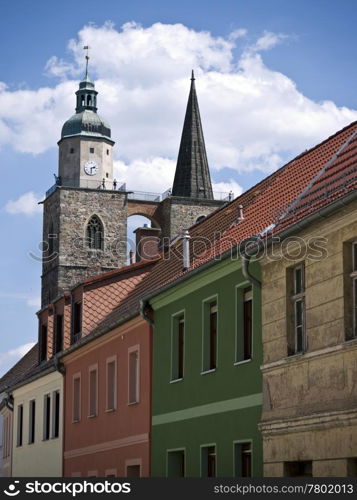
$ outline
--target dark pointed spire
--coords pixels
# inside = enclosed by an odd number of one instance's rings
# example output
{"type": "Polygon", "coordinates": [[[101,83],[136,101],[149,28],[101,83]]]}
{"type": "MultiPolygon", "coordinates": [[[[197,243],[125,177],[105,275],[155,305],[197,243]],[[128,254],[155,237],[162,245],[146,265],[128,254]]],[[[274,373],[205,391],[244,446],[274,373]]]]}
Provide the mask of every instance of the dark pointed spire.
{"type": "Polygon", "coordinates": [[[194,73],[192,69],[190,92],[184,122],[173,187],[172,195],[175,196],[194,198],[213,199],[212,188],[207,158],[203,133],[198,103],[196,94],[194,73]]]}

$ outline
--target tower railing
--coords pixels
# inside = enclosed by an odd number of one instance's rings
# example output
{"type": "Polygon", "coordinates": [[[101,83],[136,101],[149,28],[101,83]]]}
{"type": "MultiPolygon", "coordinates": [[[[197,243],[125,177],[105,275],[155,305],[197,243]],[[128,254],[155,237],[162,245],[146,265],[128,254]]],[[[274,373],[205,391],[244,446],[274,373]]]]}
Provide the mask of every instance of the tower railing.
{"type": "MultiPolygon", "coordinates": [[[[142,201],[154,202],[158,203],[172,196],[171,188],[162,193],[157,193],[141,191],[127,191],[126,184],[115,180],[111,181],[104,179],[100,180],[96,179],[80,180],[80,186],[78,181],[62,181],[58,178],[56,178],[56,183],[46,191],[46,198],[55,191],[58,186],[63,187],[81,188],[126,192],[128,197],[128,199],[142,201]]],[[[221,201],[232,201],[234,198],[234,192],[220,192],[214,191],[213,194],[214,200],[221,201]]]]}
{"type": "Polygon", "coordinates": [[[95,179],[91,179],[78,181],[63,181],[56,177],[56,181],[54,185],[46,191],[46,197],[54,192],[58,186],[63,187],[81,188],[88,189],[93,189],[115,191],[119,191],[126,192],[126,183],[121,182],[114,180],[103,179],[101,180],[95,179]]]}

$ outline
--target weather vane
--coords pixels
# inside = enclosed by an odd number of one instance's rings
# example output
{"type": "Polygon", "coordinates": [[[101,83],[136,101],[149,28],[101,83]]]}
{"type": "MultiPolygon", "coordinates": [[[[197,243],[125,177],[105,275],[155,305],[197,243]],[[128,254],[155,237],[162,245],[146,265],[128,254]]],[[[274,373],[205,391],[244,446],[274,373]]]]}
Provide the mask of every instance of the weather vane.
{"type": "Polygon", "coordinates": [[[89,55],[89,51],[90,47],[91,46],[87,45],[82,48],[87,51],[85,56],[86,60],[86,78],[88,75],[88,63],[90,58],[89,55]]]}

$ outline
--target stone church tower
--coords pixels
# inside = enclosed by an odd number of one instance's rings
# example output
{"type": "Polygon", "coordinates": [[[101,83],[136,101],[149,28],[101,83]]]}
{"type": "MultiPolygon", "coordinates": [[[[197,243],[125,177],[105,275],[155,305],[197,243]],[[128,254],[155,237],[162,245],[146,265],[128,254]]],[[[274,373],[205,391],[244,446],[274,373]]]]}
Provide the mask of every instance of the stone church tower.
{"type": "Polygon", "coordinates": [[[153,233],[158,241],[171,239],[224,203],[213,199],[211,183],[193,74],[191,80],[191,86],[182,135],[172,194],[160,200],[148,201],[137,196],[135,192],[129,192],[119,189],[113,176],[113,164],[111,128],[97,113],[97,91],[88,74],[88,56],[85,76],[76,93],[76,113],[63,125],[59,147],[59,167],[55,185],[47,192],[44,202],[43,230],[42,307],[46,306],[65,290],[70,288],[87,277],[123,266],[127,263],[127,217],[135,214],[147,216],[152,222],[153,233]]]}
{"type": "Polygon", "coordinates": [[[112,150],[114,142],[111,138],[110,126],[97,114],[97,92],[86,71],[85,79],[79,85],[79,89],[76,93],[76,113],[63,125],[59,148],[59,173],[56,184],[47,194],[44,204],[43,237],[44,247],[42,281],[42,307],[52,301],[62,292],[88,276],[122,266],[126,263],[127,207],[127,196],[125,192],[117,190],[113,178],[113,159],[112,150]]]}

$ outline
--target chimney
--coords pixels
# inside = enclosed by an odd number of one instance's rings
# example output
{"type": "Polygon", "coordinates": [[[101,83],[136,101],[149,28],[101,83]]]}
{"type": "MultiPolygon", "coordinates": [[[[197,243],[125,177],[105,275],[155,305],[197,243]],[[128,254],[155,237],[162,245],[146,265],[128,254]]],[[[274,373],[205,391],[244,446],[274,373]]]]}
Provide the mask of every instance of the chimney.
{"type": "Polygon", "coordinates": [[[143,260],[151,259],[158,256],[159,250],[161,230],[156,228],[150,228],[146,226],[138,228],[133,232],[136,234],[136,262],[143,260]]]}
{"type": "Polygon", "coordinates": [[[238,208],[238,214],[237,223],[241,222],[244,218],[243,211],[243,205],[239,205],[238,208]]]}
{"type": "Polygon", "coordinates": [[[183,269],[186,269],[185,270],[190,268],[190,240],[191,238],[188,230],[184,230],[182,234],[182,239],[183,263],[183,269]]]}
{"type": "Polygon", "coordinates": [[[129,255],[129,260],[131,266],[134,262],[134,251],[131,249],[130,248],[129,255]]]}

